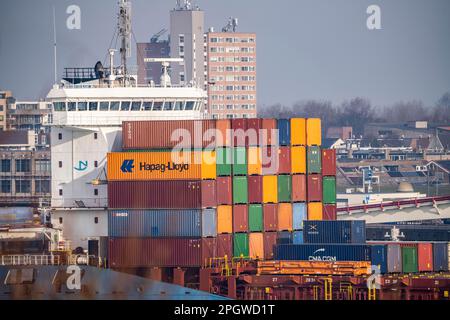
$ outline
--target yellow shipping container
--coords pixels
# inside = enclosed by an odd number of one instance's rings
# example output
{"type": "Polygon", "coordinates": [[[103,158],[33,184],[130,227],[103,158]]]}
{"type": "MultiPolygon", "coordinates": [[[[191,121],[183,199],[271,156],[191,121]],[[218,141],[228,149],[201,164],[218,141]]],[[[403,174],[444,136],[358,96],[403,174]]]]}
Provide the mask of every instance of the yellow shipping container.
{"type": "Polygon", "coordinates": [[[273,175],[266,175],[268,176],[263,176],[263,202],[266,203],[277,203],[278,201],[278,197],[277,176],[273,175]]]}
{"type": "Polygon", "coordinates": [[[232,233],[232,206],[230,205],[221,205],[217,207],[217,230],[218,234],[227,233],[232,233]]]}
{"type": "Polygon", "coordinates": [[[264,247],[263,242],[264,244],[263,237],[263,233],[250,233],[249,236],[249,254],[250,258],[255,259],[264,259],[264,247]]]}
{"type": "Polygon", "coordinates": [[[294,146],[296,147],[291,147],[291,172],[294,174],[305,174],[306,172],[306,148],[303,146],[294,146]]]}
{"type": "Polygon", "coordinates": [[[306,145],[306,119],[304,118],[292,118],[291,121],[291,144],[292,146],[301,145],[306,145]]]}
{"type": "Polygon", "coordinates": [[[308,220],[323,220],[323,207],[321,202],[311,202],[309,203],[308,204],[308,210],[307,217],[308,215],[308,220]]]}
{"type": "Polygon", "coordinates": [[[107,174],[109,180],[175,180],[198,179],[216,179],[216,155],[215,151],[196,151],[192,152],[182,152],[178,153],[166,152],[126,152],[108,153],[107,158],[107,174]]]}
{"type": "Polygon", "coordinates": [[[317,145],[315,146],[320,146],[322,138],[321,137],[321,119],[319,118],[308,118],[306,121],[306,141],[308,146],[317,145]]]}
{"type": "Polygon", "coordinates": [[[284,230],[292,231],[293,227],[293,220],[292,205],[289,203],[282,203],[278,204],[278,231],[286,231],[284,230]]]}
{"type": "Polygon", "coordinates": [[[262,175],[262,165],[261,161],[262,157],[262,153],[261,148],[257,147],[249,147],[247,151],[248,160],[248,175],[262,175]]]}

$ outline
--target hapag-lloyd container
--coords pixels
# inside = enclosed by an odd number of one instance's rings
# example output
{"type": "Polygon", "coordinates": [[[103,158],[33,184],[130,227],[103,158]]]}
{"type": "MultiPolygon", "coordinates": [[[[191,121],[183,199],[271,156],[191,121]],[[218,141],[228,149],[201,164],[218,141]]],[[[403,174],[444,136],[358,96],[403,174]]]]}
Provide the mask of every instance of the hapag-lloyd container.
{"type": "Polygon", "coordinates": [[[291,147],[291,168],[292,174],[306,174],[306,148],[303,146],[293,146],[295,147],[291,147]]]}
{"type": "Polygon", "coordinates": [[[262,203],[263,201],[263,177],[261,176],[248,176],[248,202],[251,203],[262,203]]]}
{"type": "Polygon", "coordinates": [[[327,204],[323,205],[323,220],[330,220],[332,221],[337,220],[337,211],[336,204],[327,204]]]}
{"type": "Polygon", "coordinates": [[[217,134],[218,136],[220,131],[220,137],[223,139],[217,139],[216,145],[219,147],[220,146],[231,146],[231,141],[232,143],[231,136],[231,123],[229,119],[219,119],[215,121],[217,122],[216,123],[217,134]]]}
{"type": "Polygon", "coordinates": [[[305,243],[365,243],[366,239],[365,220],[353,220],[349,221],[345,220],[333,221],[304,221],[304,230],[303,228],[305,243]]]}
{"type": "Polygon", "coordinates": [[[261,175],[262,173],[262,169],[261,156],[262,156],[261,152],[261,148],[257,147],[248,147],[247,152],[248,173],[248,175],[261,175]]]}
{"type": "Polygon", "coordinates": [[[264,231],[277,231],[278,229],[278,211],[277,204],[264,204],[263,207],[263,215],[264,231]]]}
{"type": "Polygon", "coordinates": [[[236,233],[234,234],[233,245],[233,256],[236,257],[248,257],[249,255],[249,245],[248,234],[246,233],[236,233]]]}
{"type": "Polygon", "coordinates": [[[307,208],[306,203],[293,203],[292,207],[293,209],[293,230],[303,230],[303,222],[308,219],[307,218],[307,208]]]}
{"type": "Polygon", "coordinates": [[[274,259],[277,260],[295,260],[318,261],[371,261],[371,251],[369,245],[361,244],[280,244],[275,246],[274,259]]]}
{"type": "Polygon", "coordinates": [[[433,243],[433,267],[434,271],[438,272],[441,271],[449,271],[449,263],[448,248],[448,244],[443,242],[435,242],[437,243],[433,243]]]}
{"type": "Polygon", "coordinates": [[[247,232],[249,229],[249,216],[248,209],[247,205],[243,204],[245,205],[234,205],[233,208],[233,213],[232,217],[233,221],[233,232],[237,233],[238,232],[247,232]]]}
{"type": "Polygon", "coordinates": [[[418,259],[418,271],[420,272],[433,271],[433,248],[432,243],[418,243],[417,245],[418,259]]]}
{"type": "Polygon", "coordinates": [[[260,131],[262,128],[262,119],[256,118],[250,118],[248,119],[247,120],[247,138],[246,145],[249,146],[257,146],[261,145],[262,141],[260,137],[260,131]],[[256,135],[256,140],[255,138],[256,135]]]}
{"type": "Polygon", "coordinates": [[[262,140],[262,144],[271,145],[278,145],[277,123],[277,119],[262,119],[262,134],[261,136],[262,140]],[[265,139],[264,137],[265,134],[265,139]]]}
{"type": "Polygon", "coordinates": [[[335,176],[336,174],[336,150],[332,149],[322,149],[322,175],[325,176],[335,176]]]}
{"type": "Polygon", "coordinates": [[[309,203],[308,204],[308,208],[307,212],[308,216],[308,220],[323,220],[323,204],[320,202],[311,202],[309,203]]]}
{"type": "Polygon", "coordinates": [[[296,175],[292,175],[292,201],[295,202],[303,202],[307,200],[306,185],[306,175],[302,174],[294,174],[296,175]]]}
{"type": "Polygon", "coordinates": [[[247,123],[247,119],[241,118],[237,118],[239,119],[231,119],[232,137],[234,146],[245,147],[246,145],[246,139],[247,123]]]}
{"type": "Polygon", "coordinates": [[[113,210],[108,212],[108,235],[111,237],[175,237],[215,237],[217,234],[217,218],[215,209],[206,209],[202,210],[196,209],[186,209],[184,210],[113,210]]]}
{"type": "Polygon", "coordinates": [[[203,181],[195,180],[167,180],[165,181],[153,180],[147,181],[112,181],[108,183],[108,207],[112,209],[184,209],[216,207],[215,188],[215,180],[207,180],[203,181]]]}
{"type": "Polygon", "coordinates": [[[292,204],[290,203],[279,203],[278,206],[278,231],[292,231],[292,220],[293,216],[292,211],[292,204]]]}
{"type": "Polygon", "coordinates": [[[216,193],[217,205],[231,205],[232,203],[232,179],[229,175],[225,177],[217,177],[216,184],[216,193]]]}
{"type": "Polygon", "coordinates": [[[196,267],[201,266],[208,257],[203,256],[202,243],[202,239],[188,238],[110,238],[108,252],[110,266],[114,268],[153,267],[163,266],[168,267],[196,267]]]}
{"type": "Polygon", "coordinates": [[[212,120],[159,120],[155,121],[124,121],[122,125],[122,135],[123,149],[151,149],[181,147],[200,148],[209,146],[210,144],[215,145],[215,137],[216,121],[212,120]]]}
{"type": "Polygon", "coordinates": [[[246,204],[248,201],[248,180],[247,176],[234,176],[233,179],[233,203],[236,204],[246,204]]]}
{"type": "Polygon", "coordinates": [[[216,151],[194,151],[192,152],[113,152],[107,154],[107,173],[109,181],[125,180],[127,181],[150,180],[177,180],[200,179],[216,179],[216,151]]]}
{"type": "Polygon", "coordinates": [[[254,232],[256,233],[249,233],[248,237],[249,239],[249,256],[253,259],[259,260],[260,259],[264,259],[264,240],[263,233],[259,232],[254,232]]]}
{"type": "Polygon", "coordinates": [[[231,176],[232,170],[232,149],[229,147],[220,147],[216,149],[216,172],[217,176],[231,176]]]}
{"type": "Polygon", "coordinates": [[[251,232],[262,232],[263,230],[263,208],[261,204],[250,204],[248,207],[248,214],[249,226],[248,230],[251,232]]]}
{"type": "Polygon", "coordinates": [[[227,256],[229,260],[227,261],[230,261],[233,255],[233,235],[231,234],[218,234],[217,239],[217,257],[223,257],[227,256]]]}
{"type": "Polygon", "coordinates": [[[278,123],[279,141],[279,145],[284,146],[290,146],[291,142],[290,134],[291,136],[290,120],[288,119],[278,119],[278,123]]]}
{"type": "Polygon", "coordinates": [[[272,260],[273,258],[273,254],[275,244],[276,246],[277,240],[277,236],[278,238],[277,232],[266,232],[263,234],[264,240],[264,259],[267,260],[272,260]]]}
{"type": "Polygon", "coordinates": [[[218,234],[227,233],[232,233],[233,229],[232,210],[232,206],[226,205],[221,205],[217,207],[217,232],[218,234]]]}
{"type": "Polygon", "coordinates": [[[292,195],[291,188],[292,184],[291,177],[290,175],[278,175],[277,185],[278,193],[278,202],[291,202],[291,193],[292,195]]]}
{"type": "Polygon", "coordinates": [[[318,174],[311,174],[307,176],[307,200],[310,201],[322,201],[322,177],[318,174]]]}
{"type": "Polygon", "coordinates": [[[321,119],[319,118],[308,118],[306,121],[306,141],[308,146],[320,146],[322,138],[321,137],[321,119]]]}
{"type": "Polygon", "coordinates": [[[291,145],[294,146],[302,145],[306,145],[306,119],[304,118],[291,118],[290,120],[291,134],[291,145]]]}
{"type": "Polygon", "coordinates": [[[290,174],[291,172],[291,147],[283,146],[278,148],[278,152],[279,156],[278,157],[278,165],[279,163],[278,170],[278,174],[290,174]]]}

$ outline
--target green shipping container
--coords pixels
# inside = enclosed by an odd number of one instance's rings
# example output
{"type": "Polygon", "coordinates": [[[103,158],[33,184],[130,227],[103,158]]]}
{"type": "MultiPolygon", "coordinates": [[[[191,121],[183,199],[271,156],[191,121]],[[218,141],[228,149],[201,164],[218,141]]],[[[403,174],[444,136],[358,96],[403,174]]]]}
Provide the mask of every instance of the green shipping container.
{"type": "Polygon", "coordinates": [[[247,165],[247,155],[246,148],[244,147],[236,147],[234,148],[233,149],[233,175],[247,175],[248,170],[247,165]]]}
{"type": "Polygon", "coordinates": [[[321,173],[321,154],[320,147],[316,146],[309,146],[307,149],[307,173],[321,173]]]}
{"type": "Polygon", "coordinates": [[[249,216],[248,218],[249,222],[249,228],[250,232],[262,232],[263,230],[263,209],[261,204],[253,204],[249,206],[248,212],[249,216]]]}
{"type": "Polygon", "coordinates": [[[292,191],[291,187],[292,185],[291,180],[291,176],[289,175],[279,175],[278,178],[278,202],[290,202],[291,200],[291,191],[292,191]]]}
{"type": "Polygon", "coordinates": [[[244,257],[248,257],[249,255],[249,249],[248,234],[244,233],[235,233],[234,235],[233,248],[233,253],[234,257],[239,257],[243,256],[244,257]]]}
{"type": "Polygon", "coordinates": [[[418,259],[417,248],[415,247],[402,247],[402,256],[403,272],[406,273],[417,273],[418,271],[418,259]]]}
{"type": "Polygon", "coordinates": [[[231,152],[231,148],[217,148],[216,155],[216,170],[217,176],[231,176],[231,172],[232,168],[231,164],[232,162],[231,152]]]}
{"type": "Polygon", "coordinates": [[[334,177],[323,177],[323,203],[328,204],[335,204],[336,202],[336,178],[334,177]]]}
{"type": "Polygon", "coordinates": [[[233,177],[233,203],[236,204],[246,204],[248,201],[248,181],[246,176],[236,176],[238,177],[233,177]]]}

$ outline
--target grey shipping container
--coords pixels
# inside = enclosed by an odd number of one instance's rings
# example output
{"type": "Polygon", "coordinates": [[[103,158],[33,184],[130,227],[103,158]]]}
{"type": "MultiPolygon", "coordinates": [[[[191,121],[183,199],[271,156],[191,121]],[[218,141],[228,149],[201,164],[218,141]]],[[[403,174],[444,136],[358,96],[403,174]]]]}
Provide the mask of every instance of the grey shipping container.
{"type": "Polygon", "coordinates": [[[346,221],[342,220],[338,221],[318,221],[310,220],[308,221],[304,221],[303,225],[304,229],[304,239],[305,243],[365,243],[366,239],[365,224],[365,220],[358,220],[346,221]]]}
{"type": "Polygon", "coordinates": [[[388,244],[387,247],[387,272],[390,273],[401,273],[402,271],[402,255],[401,248],[399,244],[388,244]]]}
{"type": "Polygon", "coordinates": [[[184,209],[186,210],[115,210],[109,211],[108,222],[108,235],[112,237],[174,237],[205,237],[216,236],[217,232],[216,209],[194,210],[184,209]]]}
{"type": "Polygon", "coordinates": [[[369,245],[359,244],[280,244],[275,246],[274,259],[277,260],[292,260],[315,261],[371,261],[371,249],[369,245]]]}
{"type": "Polygon", "coordinates": [[[449,267],[448,262],[449,264],[448,256],[449,252],[448,251],[448,244],[446,243],[441,242],[433,243],[433,267],[434,271],[438,272],[441,271],[448,271],[449,267]]]}

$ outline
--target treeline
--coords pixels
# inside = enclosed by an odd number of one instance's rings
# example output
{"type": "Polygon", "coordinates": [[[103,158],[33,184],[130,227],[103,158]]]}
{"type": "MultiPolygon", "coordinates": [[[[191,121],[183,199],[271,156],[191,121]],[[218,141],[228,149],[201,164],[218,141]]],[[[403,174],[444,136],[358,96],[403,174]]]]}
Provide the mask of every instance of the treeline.
{"type": "Polygon", "coordinates": [[[399,102],[389,106],[380,107],[372,105],[368,99],[357,97],[338,105],[334,105],[329,101],[323,101],[311,100],[298,102],[291,106],[277,104],[261,108],[257,112],[260,117],[267,118],[312,117],[318,117],[322,119],[323,126],[326,128],[333,126],[352,126],[354,134],[362,134],[364,130],[364,125],[371,122],[399,123],[403,122],[412,121],[423,120],[436,123],[445,124],[450,124],[450,92],[447,92],[440,98],[434,106],[426,106],[420,101],[413,101],[399,102]]]}

